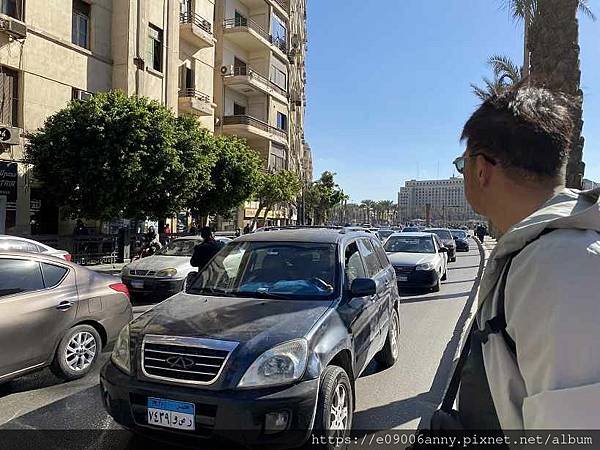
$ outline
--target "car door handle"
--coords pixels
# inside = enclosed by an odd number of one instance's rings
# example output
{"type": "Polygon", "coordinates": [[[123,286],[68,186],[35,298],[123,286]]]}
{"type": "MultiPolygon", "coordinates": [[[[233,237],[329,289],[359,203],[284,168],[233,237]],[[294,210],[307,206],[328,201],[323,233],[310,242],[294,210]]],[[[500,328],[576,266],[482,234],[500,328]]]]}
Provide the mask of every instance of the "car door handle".
{"type": "Polygon", "coordinates": [[[63,311],[65,311],[69,309],[73,306],[73,302],[68,301],[64,301],[60,303],[59,304],[56,308],[57,309],[63,311]]]}

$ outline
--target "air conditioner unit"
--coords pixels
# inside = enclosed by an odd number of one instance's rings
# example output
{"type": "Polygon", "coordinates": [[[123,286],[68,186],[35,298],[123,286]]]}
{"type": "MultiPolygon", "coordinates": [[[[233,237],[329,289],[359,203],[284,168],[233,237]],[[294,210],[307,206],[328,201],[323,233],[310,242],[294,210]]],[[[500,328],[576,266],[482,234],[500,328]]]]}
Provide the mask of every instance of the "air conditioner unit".
{"type": "Polygon", "coordinates": [[[73,100],[87,100],[91,98],[93,94],[89,92],[82,90],[78,89],[74,89],[73,92],[73,100]]]}
{"type": "Polygon", "coordinates": [[[6,32],[10,35],[17,39],[24,39],[27,34],[27,26],[23,23],[9,17],[0,17],[0,30],[4,30],[6,32]]]}
{"type": "Polygon", "coordinates": [[[21,129],[19,128],[8,126],[4,126],[0,125],[0,143],[7,145],[20,145],[20,139],[21,129]]]}

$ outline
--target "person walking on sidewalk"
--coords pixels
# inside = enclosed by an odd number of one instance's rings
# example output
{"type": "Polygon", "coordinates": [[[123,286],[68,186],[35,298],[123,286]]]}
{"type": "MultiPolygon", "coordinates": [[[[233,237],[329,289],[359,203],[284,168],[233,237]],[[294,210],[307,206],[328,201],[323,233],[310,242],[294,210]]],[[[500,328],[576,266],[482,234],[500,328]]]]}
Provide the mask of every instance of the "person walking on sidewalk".
{"type": "Polygon", "coordinates": [[[479,224],[476,229],[475,233],[480,242],[483,243],[484,241],[484,239],[487,233],[486,227],[484,225],[480,224],[479,224]]]}
{"type": "Polygon", "coordinates": [[[600,427],[598,408],[600,401],[600,300],[598,293],[600,274],[600,189],[584,192],[565,188],[565,169],[569,154],[573,126],[567,97],[522,82],[487,99],[467,121],[462,136],[467,145],[464,154],[455,160],[456,169],[463,174],[466,198],[475,211],[491,220],[501,236],[490,256],[480,286],[478,311],[461,372],[458,410],[446,416],[456,427],[481,430],[542,429],[596,429],[600,427]]]}
{"type": "Polygon", "coordinates": [[[201,228],[200,234],[203,240],[201,244],[196,245],[190,262],[191,266],[196,267],[201,271],[204,267],[212,258],[224,245],[223,243],[215,240],[211,227],[206,226],[206,227],[201,228]]]}

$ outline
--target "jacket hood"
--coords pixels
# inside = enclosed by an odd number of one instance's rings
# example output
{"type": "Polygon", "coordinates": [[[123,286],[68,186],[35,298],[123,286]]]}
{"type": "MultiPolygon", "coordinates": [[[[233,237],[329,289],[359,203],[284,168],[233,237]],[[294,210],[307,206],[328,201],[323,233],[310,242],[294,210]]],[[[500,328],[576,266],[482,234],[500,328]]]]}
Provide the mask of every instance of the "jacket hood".
{"type": "Polygon", "coordinates": [[[504,235],[500,238],[494,251],[491,256],[492,259],[500,259],[522,248],[546,229],[579,229],[600,231],[600,188],[584,192],[568,189],[564,189],[554,196],[538,210],[514,226],[504,235]]]}

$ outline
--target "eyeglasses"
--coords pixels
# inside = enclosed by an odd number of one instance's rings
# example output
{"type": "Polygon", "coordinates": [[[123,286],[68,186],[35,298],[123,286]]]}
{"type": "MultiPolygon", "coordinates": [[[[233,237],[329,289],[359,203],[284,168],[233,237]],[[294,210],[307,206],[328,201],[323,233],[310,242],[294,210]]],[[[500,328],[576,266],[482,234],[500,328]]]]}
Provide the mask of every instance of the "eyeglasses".
{"type": "Polygon", "coordinates": [[[492,165],[496,165],[498,162],[492,159],[485,154],[481,152],[468,155],[463,155],[456,158],[453,162],[454,165],[459,174],[464,174],[465,164],[467,158],[473,158],[479,156],[481,156],[492,165]]]}

